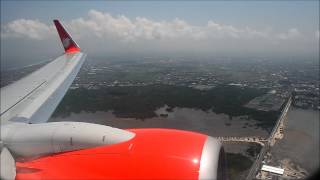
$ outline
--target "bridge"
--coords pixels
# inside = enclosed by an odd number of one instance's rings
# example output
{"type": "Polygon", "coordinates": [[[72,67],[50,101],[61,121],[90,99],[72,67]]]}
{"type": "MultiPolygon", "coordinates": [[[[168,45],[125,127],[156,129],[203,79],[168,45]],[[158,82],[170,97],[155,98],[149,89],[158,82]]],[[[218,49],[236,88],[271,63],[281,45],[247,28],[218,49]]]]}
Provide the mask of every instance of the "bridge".
{"type": "Polygon", "coordinates": [[[286,118],[287,113],[291,105],[292,99],[292,97],[290,96],[278,119],[267,141],[261,150],[256,160],[253,164],[246,178],[246,180],[250,180],[254,179],[258,171],[261,166],[261,164],[267,152],[269,152],[272,146],[273,146],[277,139],[281,139],[283,135],[283,131],[284,121],[286,118]]]}
{"type": "Polygon", "coordinates": [[[216,138],[222,142],[226,143],[231,142],[246,142],[246,143],[248,142],[257,143],[263,146],[269,141],[265,138],[257,136],[252,136],[254,137],[214,137],[216,138]]]}

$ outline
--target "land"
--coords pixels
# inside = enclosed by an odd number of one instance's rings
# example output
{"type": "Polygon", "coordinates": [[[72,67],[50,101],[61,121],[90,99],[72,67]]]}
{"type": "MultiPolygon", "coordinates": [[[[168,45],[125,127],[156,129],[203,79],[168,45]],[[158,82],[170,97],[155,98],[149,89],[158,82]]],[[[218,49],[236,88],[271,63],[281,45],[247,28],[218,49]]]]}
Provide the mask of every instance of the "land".
{"type": "MultiPolygon", "coordinates": [[[[274,144],[269,153],[266,154],[264,161],[269,164],[275,166],[279,166],[284,169],[284,175],[277,179],[305,179],[316,172],[319,168],[319,111],[307,110],[295,107],[291,107],[288,112],[288,114],[283,123],[283,136],[278,136],[277,140],[274,144]]],[[[275,175],[266,173],[263,175],[271,177],[275,175]]]]}
{"type": "Polygon", "coordinates": [[[244,179],[245,177],[245,173],[242,173],[248,170],[251,166],[253,162],[251,159],[246,156],[239,153],[226,153],[227,169],[228,169],[227,173],[229,178],[232,179],[244,179]]]}
{"type": "MultiPolygon", "coordinates": [[[[288,58],[280,59],[253,57],[241,58],[219,57],[151,57],[120,56],[118,57],[88,58],[66,95],[54,113],[51,121],[63,121],[68,120],[92,122],[123,128],[142,127],[160,127],[185,129],[204,133],[215,137],[223,136],[225,142],[228,170],[230,179],[245,179],[264,146],[260,146],[269,136],[264,134],[273,134],[273,129],[278,125],[277,121],[289,97],[292,97],[292,106],[300,108],[319,110],[319,89],[318,60],[288,58]]],[[[1,87],[13,82],[47,63],[47,62],[15,70],[1,72],[1,87]]],[[[279,138],[285,131],[285,123],[280,123],[281,131],[279,138]]],[[[291,161],[284,160],[284,164],[289,165],[291,161]]],[[[270,161],[276,165],[281,161],[270,161]]]]}
{"type": "Polygon", "coordinates": [[[218,86],[209,90],[204,91],[188,87],[168,85],[150,85],[138,87],[136,86],[124,87],[113,87],[92,89],[78,88],[69,91],[62,102],[58,107],[53,116],[68,116],[71,112],[78,113],[82,111],[90,112],[103,111],[111,111],[118,117],[143,119],[148,118],[157,117],[155,110],[166,105],[168,106],[167,110],[169,111],[176,107],[190,108],[205,111],[212,111],[218,114],[223,113],[229,115],[230,120],[231,118],[237,116],[245,116],[248,120],[252,119],[256,120],[256,125],[270,131],[274,125],[278,115],[278,111],[261,111],[254,109],[244,107],[249,101],[257,96],[264,94],[264,90],[249,88],[242,88],[235,86],[218,86]]]}

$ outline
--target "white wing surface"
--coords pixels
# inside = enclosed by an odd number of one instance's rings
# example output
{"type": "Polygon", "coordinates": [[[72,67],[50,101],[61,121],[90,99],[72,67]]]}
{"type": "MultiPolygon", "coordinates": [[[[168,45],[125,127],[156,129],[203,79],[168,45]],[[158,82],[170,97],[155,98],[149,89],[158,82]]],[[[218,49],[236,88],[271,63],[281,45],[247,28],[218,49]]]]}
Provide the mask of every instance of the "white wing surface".
{"type": "Polygon", "coordinates": [[[72,83],[85,59],[86,55],[80,51],[80,48],[62,26],[59,21],[55,20],[54,22],[58,31],[61,40],[65,49],[65,53],[64,54],[33,73],[14,83],[5,87],[1,88],[1,116],[0,114],[1,124],[13,122],[38,123],[45,122],[48,120],[72,83]]]}

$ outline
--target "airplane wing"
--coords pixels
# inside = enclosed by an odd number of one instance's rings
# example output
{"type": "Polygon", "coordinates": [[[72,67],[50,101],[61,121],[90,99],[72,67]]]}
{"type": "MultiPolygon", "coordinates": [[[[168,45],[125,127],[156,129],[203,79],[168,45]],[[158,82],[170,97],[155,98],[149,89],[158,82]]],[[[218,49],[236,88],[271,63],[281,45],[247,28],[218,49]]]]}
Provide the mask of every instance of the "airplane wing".
{"type": "Polygon", "coordinates": [[[1,89],[1,105],[0,168],[0,179],[62,179],[135,179],[225,179],[224,151],[219,141],[209,136],[192,132],[169,129],[138,129],[124,130],[97,124],[78,122],[62,122],[40,123],[47,121],[68,89],[87,56],[81,52],[79,47],[56,19],[54,22],[65,50],[64,54],[32,74],[8,86],[1,89]]]}
{"type": "Polygon", "coordinates": [[[1,124],[4,124],[12,122],[37,123],[46,122],[50,117],[72,83],[78,72],[86,57],[86,54],[80,52],[80,48],[63,26],[58,20],[54,20],[54,22],[62,43],[65,50],[64,54],[49,63],[40,69],[32,73],[26,77],[16,82],[5,87],[1,88],[1,105],[0,112],[1,124]]]}

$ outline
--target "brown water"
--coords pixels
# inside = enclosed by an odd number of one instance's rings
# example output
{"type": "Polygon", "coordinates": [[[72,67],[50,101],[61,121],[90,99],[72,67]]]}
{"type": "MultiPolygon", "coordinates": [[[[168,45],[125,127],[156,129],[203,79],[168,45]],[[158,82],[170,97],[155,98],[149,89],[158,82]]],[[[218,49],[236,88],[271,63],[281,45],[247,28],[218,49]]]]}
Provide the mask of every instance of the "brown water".
{"type": "Polygon", "coordinates": [[[284,138],[276,143],[272,149],[272,154],[276,161],[282,160],[286,158],[291,160],[292,162],[306,170],[311,173],[319,168],[319,111],[298,109],[298,108],[291,107],[288,113],[287,121],[285,121],[284,138]]]}
{"type": "Polygon", "coordinates": [[[172,112],[166,112],[166,106],[157,110],[158,117],[145,119],[123,118],[117,117],[110,112],[98,112],[92,113],[82,112],[78,114],[73,113],[69,116],[64,118],[59,117],[57,118],[51,118],[50,121],[71,121],[88,122],[111,126],[119,128],[170,128],[188,130],[204,133],[213,136],[257,136],[268,137],[268,132],[255,126],[255,120],[247,120],[242,117],[233,117],[231,121],[228,115],[222,114],[217,114],[213,112],[206,112],[201,110],[197,110],[188,108],[174,108],[172,112]],[[167,117],[161,117],[160,114],[167,114],[167,117]]]}

